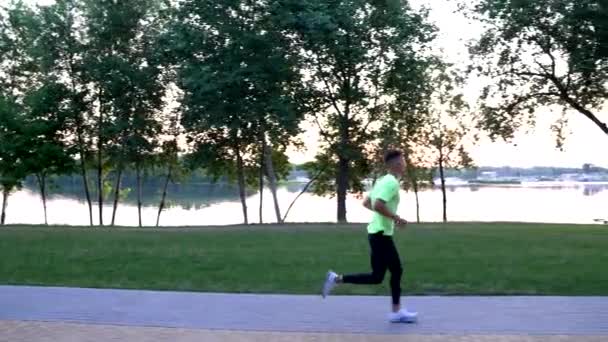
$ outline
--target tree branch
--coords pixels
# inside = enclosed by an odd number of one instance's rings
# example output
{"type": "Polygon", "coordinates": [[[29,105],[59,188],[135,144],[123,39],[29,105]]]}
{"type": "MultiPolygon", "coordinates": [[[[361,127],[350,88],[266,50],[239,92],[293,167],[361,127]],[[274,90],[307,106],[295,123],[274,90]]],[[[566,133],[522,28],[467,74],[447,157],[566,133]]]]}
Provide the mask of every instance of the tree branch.
{"type": "MultiPolygon", "coordinates": [[[[585,116],[598,126],[605,134],[608,134],[608,125],[600,120],[595,114],[586,108],[570,96],[568,92],[571,82],[571,73],[568,69],[567,78],[567,82],[565,86],[562,83],[558,78],[556,74],[556,58],[551,52],[550,48],[542,44],[537,40],[537,42],[542,50],[551,60],[551,73],[546,78],[550,80],[555,85],[559,92],[558,96],[576,110],[585,116]]],[[[545,72],[547,72],[541,64],[535,61],[545,72]]]]}
{"type": "Polygon", "coordinates": [[[550,75],[546,74],[537,73],[533,72],[528,72],[522,71],[520,72],[512,71],[510,72],[518,76],[527,76],[538,77],[546,79],[549,79],[550,75]]]}
{"type": "Polygon", "coordinates": [[[326,142],[330,144],[332,144],[331,143],[328,138],[328,136],[329,134],[325,132],[320,123],[316,115],[314,115],[314,120],[318,127],[321,135],[326,142]]]}
{"type": "MultiPolygon", "coordinates": [[[[328,98],[339,115],[343,115],[340,109],[339,109],[335,95],[331,89],[331,88],[325,76],[323,76],[323,71],[320,64],[318,64],[317,67],[318,71],[320,75],[319,75],[323,82],[328,93],[328,98]]],[[[335,76],[338,78],[340,77],[335,76]]]]}
{"type": "Polygon", "coordinates": [[[304,187],[301,191],[291,203],[288,208],[284,216],[283,217],[282,222],[285,222],[288,215],[295,202],[296,202],[299,197],[305,193],[313,182],[324,172],[326,168],[325,167],[320,170],[317,173],[313,178],[309,180],[309,181],[304,187]]]}
{"type": "Polygon", "coordinates": [[[608,135],[608,125],[600,120],[594,113],[584,107],[574,99],[568,95],[567,91],[559,81],[560,80],[555,79],[554,82],[556,86],[560,92],[560,97],[573,108],[596,124],[604,133],[608,135]]]}
{"type": "MultiPolygon", "coordinates": [[[[556,76],[556,60],[554,56],[551,52],[551,44],[547,45],[542,43],[539,39],[535,39],[536,42],[544,53],[550,57],[551,61],[551,75],[556,76]]],[[[541,68],[545,71],[546,71],[543,65],[541,68]]],[[[541,64],[535,61],[536,63],[540,65],[541,64]]]]}
{"type": "Polygon", "coordinates": [[[516,100],[510,103],[506,106],[512,109],[525,102],[532,99],[541,97],[546,96],[555,96],[560,97],[560,94],[555,92],[544,92],[542,93],[536,93],[518,97],[516,100]]]}
{"type": "Polygon", "coordinates": [[[327,91],[328,91],[328,97],[330,100],[332,104],[332,105],[339,115],[342,116],[344,115],[340,109],[337,103],[337,101],[333,92],[332,91],[330,86],[326,79],[323,77],[322,79],[327,91]]]}
{"type": "Polygon", "coordinates": [[[560,98],[570,105],[570,106],[589,119],[599,127],[604,133],[608,135],[608,125],[600,120],[594,113],[587,109],[569,95],[568,90],[560,81],[555,75],[552,75],[547,78],[558,88],[560,98]]]}

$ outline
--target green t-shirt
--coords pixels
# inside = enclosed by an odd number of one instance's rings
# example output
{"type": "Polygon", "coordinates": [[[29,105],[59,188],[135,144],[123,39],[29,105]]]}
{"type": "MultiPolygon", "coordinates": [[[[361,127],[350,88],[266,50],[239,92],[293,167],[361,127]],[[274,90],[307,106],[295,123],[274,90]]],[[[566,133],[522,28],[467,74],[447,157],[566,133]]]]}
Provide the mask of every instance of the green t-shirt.
{"type": "MultiPolygon", "coordinates": [[[[373,187],[369,195],[373,207],[377,199],[381,199],[384,201],[391,212],[396,213],[400,198],[399,194],[400,184],[396,177],[390,174],[388,174],[379,179],[373,187]]],[[[374,211],[372,220],[368,225],[368,233],[372,234],[384,231],[383,235],[392,236],[394,229],[394,221],[374,211]]]]}

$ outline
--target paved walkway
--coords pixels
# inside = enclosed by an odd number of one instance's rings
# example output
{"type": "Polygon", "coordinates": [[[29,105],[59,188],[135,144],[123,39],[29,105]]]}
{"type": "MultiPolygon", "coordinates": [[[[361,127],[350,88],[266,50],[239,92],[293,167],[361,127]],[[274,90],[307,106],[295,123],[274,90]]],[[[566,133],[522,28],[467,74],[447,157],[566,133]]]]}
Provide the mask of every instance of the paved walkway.
{"type": "MultiPolygon", "coordinates": [[[[408,307],[420,312],[420,322],[416,324],[389,324],[384,320],[389,299],[382,297],[334,296],[324,300],[317,296],[249,295],[62,288],[0,286],[0,333],[0,339],[11,335],[10,341],[36,341],[46,341],[46,339],[27,339],[28,334],[46,331],[42,336],[53,342],[64,341],[56,335],[68,330],[69,341],[85,341],[74,337],[80,331],[83,337],[95,335],[98,331],[113,332],[119,335],[128,331],[156,336],[173,333],[180,337],[172,340],[182,341],[198,340],[211,341],[215,338],[229,342],[228,335],[235,341],[269,341],[292,340],[300,335],[300,341],[338,341],[347,336],[350,341],[372,341],[383,336],[391,341],[392,335],[400,335],[399,341],[436,341],[448,335],[463,341],[484,341],[485,336],[507,341],[567,340],[608,341],[608,297],[409,297],[405,299],[408,307]]],[[[123,340],[118,338],[102,340],[123,340]]]]}

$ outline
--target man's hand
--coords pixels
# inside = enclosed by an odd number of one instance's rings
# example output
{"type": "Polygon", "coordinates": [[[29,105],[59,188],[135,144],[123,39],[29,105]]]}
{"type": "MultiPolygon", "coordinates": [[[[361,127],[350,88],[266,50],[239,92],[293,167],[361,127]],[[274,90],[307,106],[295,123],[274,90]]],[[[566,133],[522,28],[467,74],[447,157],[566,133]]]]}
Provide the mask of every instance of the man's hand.
{"type": "Polygon", "coordinates": [[[384,201],[380,199],[379,199],[374,202],[373,210],[388,218],[392,220],[398,225],[404,226],[407,222],[406,220],[395,214],[391,212],[384,201]]]}
{"type": "Polygon", "coordinates": [[[395,221],[395,224],[400,225],[404,229],[407,224],[408,223],[407,220],[404,219],[398,216],[397,216],[394,221],[395,221]]]}

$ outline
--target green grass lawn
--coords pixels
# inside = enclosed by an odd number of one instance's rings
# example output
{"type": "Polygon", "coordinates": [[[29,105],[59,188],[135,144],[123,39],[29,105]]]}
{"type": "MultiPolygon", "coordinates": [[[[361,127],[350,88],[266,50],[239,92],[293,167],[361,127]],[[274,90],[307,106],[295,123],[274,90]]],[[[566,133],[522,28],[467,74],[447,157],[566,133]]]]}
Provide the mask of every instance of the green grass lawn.
{"type": "MultiPolygon", "coordinates": [[[[360,272],[369,270],[368,247],[363,225],[298,225],[278,226],[172,229],[129,229],[10,227],[0,229],[0,283],[93,287],[156,289],[267,293],[317,293],[328,267],[340,272],[360,272]]],[[[409,294],[501,294],[608,295],[608,229],[604,226],[485,223],[435,224],[411,225],[408,229],[397,233],[396,239],[405,266],[404,291],[409,294]]],[[[342,286],[337,292],[343,294],[388,294],[388,276],[383,286],[342,286]]]]}

